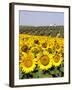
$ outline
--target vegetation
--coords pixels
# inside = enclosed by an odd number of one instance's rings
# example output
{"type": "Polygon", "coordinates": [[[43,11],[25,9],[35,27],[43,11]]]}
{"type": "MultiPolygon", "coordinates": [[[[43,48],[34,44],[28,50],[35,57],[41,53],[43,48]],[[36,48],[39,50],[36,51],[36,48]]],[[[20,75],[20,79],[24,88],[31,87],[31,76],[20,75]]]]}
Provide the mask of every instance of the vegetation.
{"type": "Polygon", "coordinates": [[[57,37],[55,36],[63,38],[64,36],[64,26],[20,26],[20,34],[24,34],[37,35],[44,36],[44,35],[46,36],[57,37]]]}

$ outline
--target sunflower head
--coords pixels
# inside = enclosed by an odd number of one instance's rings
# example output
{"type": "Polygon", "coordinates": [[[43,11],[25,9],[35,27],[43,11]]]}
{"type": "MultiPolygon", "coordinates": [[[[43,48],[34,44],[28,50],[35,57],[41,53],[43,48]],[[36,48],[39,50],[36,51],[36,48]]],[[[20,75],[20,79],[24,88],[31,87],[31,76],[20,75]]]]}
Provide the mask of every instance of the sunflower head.
{"type": "Polygon", "coordinates": [[[28,45],[24,44],[21,48],[22,52],[27,52],[28,50],[28,45]]]}
{"type": "Polygon", "coordinates": [[[53,38],[49,38],[47,44],[48,42],[48,48],[53,48],[54,44],[54,39],[53,38]]]}
{"type": "Polygon", "coordinates": [[[62,38],[55,38],[54,45],[56,51],[60,51],[64,49],[64,39],[62,38]]]}
{"type": "Polygon", "coordinates": [[[31,67],[33,63],[31,59],[30,58],[26,58],[28,59],[24,61],[25,68],[26,67],[28,68],[31,67]]]}
{"type": "Polygon", "coordinates": [[[48,56],[46,55],[44,55],[40,57],[40,60],[41,64],[45,66],[49,64],[50,60],[48,56]]]}
{"type": "Polygon", "coordinates": [[[54,66],[59,66],[61,64],[62,60],[61,54],[56,53],[53,57],[53,61],[52,61],[54,66]]]}
{"type": "Polygon", "coordinates": [[[53,52],[53,49],[52,48],[48,48],[49,55],[50,54],[54,53],[53,52]]]}
{"type": "Polygon", "coordinates": [[[43,51],[45,52],[39,54],[38,57],[38,65],[41,70],[49,70],[47,69],[51,68],[52,64],[51,57],[48,52],[47,52],[43,51]]]}
{"type": "Polygon", "coordinates": [[[40,44],[39,40],[37,39],[35,39],[34,42],[36,44],[40,44]]]}
{"type": "Polygon", "coordinates": [[[54,58],[54,62],[57,63],[58,63],[60,59],[60,54],[59,56],[58,54],[53,57],[54,58]]]}
{"type": "Polygon", "coordinates": [[[44,42],[42,45],[43,48],[47,48],[47,42],[44,42]]]}
{"type": "Polygon", "coordinates": [[[36,47],[32,47],[30,50],[31,53],[38,54],[40,51],[40,49],[37,45],[36,47]]]}
{"type": "Polygon", "coordinates": [[[20,67],[23,72],[28,73],[32,72],[35,68],[36,66],[36,62],[32,54],[24,54],[21,59],[20,62],[20,67]]]}
{"type": "Polygon", "coordinates": [[[54,44],[55,51],[59,51],[58,52],[62,49],[61,48],[60,44],[56,42],[55,44],[54,42],[54,44]]]}

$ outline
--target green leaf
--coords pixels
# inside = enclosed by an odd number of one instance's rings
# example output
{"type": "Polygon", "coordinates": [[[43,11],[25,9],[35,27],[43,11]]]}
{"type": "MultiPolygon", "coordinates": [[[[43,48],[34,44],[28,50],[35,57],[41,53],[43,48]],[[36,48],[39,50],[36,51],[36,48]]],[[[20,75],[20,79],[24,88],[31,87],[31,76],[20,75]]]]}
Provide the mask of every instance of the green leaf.
{"type": "Polygon", "coordinates": [[[53,76],[49,74],[48,73],[48,77],[51,78],[53,76]]]}
{"type": "Polygon", "coordinates": [[[50,71],[50,74],[53,74],[51,75],[55,74],[55,71],[50,71]]]}
{"type": "Polygon", "coordinates": [[[48,78],[48,74],[44,74],[43,77],[44,78],[48,78]]]}
{"type": "Polygon", "coordinates": [[[38,70],[38,73],[39,77],[43,77],[43,72],[40,70],[38,70]]]}
{"type": "Polygon", "coordinates": [[[60,78],[62,76],[60,71],[59,76],[60,78]]]}
{"type": "Polygon", "coordinates": [[[58,70],[56,70],[56,74],[59,74],[60,71],[58,70]]]}
{"type": "Polygon", "coordinates": [[[21,70],[19,70],[19,78],[21,79],[23,76],[23,74],[21,70]]]}
{"type": "Polygon", "coordinates": [[[60,70],[62,72],[64,72],[64,67],[61,67],[60,70]]]}

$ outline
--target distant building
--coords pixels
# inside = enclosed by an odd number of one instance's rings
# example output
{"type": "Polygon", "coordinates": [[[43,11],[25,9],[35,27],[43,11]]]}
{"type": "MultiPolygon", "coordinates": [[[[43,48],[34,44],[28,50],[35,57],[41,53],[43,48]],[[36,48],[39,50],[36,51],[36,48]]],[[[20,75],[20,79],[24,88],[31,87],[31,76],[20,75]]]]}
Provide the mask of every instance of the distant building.
{"type": "Polygon", "coordinates": [[[58,26],[62,26],[59,24],[51,24],[48,26],[56,26],[54,27],[58,26]]]}
{"type": "Polygon", "coordinates": [[[48,26],[53,26],[55,24],[51,24],[48,26]]]}

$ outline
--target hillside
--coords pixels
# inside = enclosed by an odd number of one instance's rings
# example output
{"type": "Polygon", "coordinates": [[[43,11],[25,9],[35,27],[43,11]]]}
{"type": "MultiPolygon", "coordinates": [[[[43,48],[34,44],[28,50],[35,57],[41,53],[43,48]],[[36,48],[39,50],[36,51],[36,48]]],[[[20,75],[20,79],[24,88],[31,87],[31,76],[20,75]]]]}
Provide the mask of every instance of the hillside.
{"type": "Polygon", "coordinates": [[[23,33],[33,35],[39,35],[43,36],[43,35],[47,36],[56,37],[62,37],[63,39],[64,35],[64,26],[19,26],[20,30],[20,34],[23,33]]]}

